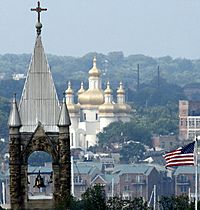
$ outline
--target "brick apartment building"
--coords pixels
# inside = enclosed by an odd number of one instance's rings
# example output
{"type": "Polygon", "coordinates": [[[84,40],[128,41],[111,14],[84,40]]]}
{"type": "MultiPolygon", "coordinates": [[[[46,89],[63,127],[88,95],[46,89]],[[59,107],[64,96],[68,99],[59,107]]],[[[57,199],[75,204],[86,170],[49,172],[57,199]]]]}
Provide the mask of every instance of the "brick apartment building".
{"type": "MultiPolygon", "coordinates": [[[[188,195],[190,194],[192,198],[194,198],[195,188],[195,167],[193,166],[182,166],[177,168],[174,173],[174,177],[175,195],[177,195],[178,196],[184,194],[188,195]]],[[[198,168],[198,180],[199,180],[200,177],[200,168],[198,168]]],[[[198,192],[199,190],[199,186],[198,187],[198,192]]],[[[198,186],[199,185],[199,181],[198,182],[198,186]]]]}
{"type": "Polygon", "coordinates": [[[195,138],[195,134],[200,134],[200,102],[198,101],[194,101],[180,100],[179,103],[179,136],[180,140],[192,140],[195,138]]]}
{"type": "MultiPolygon", "coordinates": [[[[131,164],[119,164],[112,167],[108,170],[105,170],[104,164],[98,162],[94,162],[75,162],[73,166],[74,176],[74,184],[72,188],[72,193],[76,198],[80,199],[82,194],[89,188],[97,184],[104,186],[107,198],[114,196],[118,196],[124,199],[131,199],[135,197],[143,197],[145,201],[149,201],[154,185],[156,185],[157,196],[165,195],[166,196],[170,195],[174,193],[173,188],[173,182],[171,177],[167,175],[166,169],[162,166],[156,167],[152,165],[138,164],[139,165],[131,164]]],[[[27,181],[29,182],[29,196],[52,196],[52,191],[53,183],[49,183],[51,172],[51,168],[47,165],[43,167],[29,167],[29,176],[27,181]],[[35,180],[38,174],[39,170],[42,177],[44,181],[46,187],[39,190],[38,188],[34,188],[35,180]]],[[[3,182],[7,183],[6,191],[9,192],[9,180],[3,182]]],[[[9,194],[6,194],[6,201],[9,202],[9,194]]],[[[4,178],[2,176],[2,181],[4,178]]],[[[9,174],[6,175],[9,177],[9,174]]]]}

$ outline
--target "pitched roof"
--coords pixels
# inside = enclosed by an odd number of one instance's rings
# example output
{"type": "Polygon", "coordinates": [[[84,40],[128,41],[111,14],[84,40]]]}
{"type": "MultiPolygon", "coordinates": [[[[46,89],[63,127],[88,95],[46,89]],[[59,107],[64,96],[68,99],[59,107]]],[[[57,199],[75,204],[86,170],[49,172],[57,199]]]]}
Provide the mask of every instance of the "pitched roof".
{"type": "Polygon", "coordinates": [[[154,168],[153,166],[143,165],[134,165],[128,164],[124,164],[122,165],[117,165],[114,169],[113,174],[115,173],[119,173],[119,175],[130,173],[139,174],[149,175],[154,168]]]}
{"type": "MultiPolygon", "coordinates": [[[[193,166],[180,166],[178,167],[177,167],[174,173],[175,177],[176,176],[180,174],[195,174],[195,167],[193,166]]],[[[198,166],[198,174],[200,174],[200,169],[198,166]]]]}
{"type": "Polygon", "coordinates": [[[20,114],[21,118],[22,126],[20,130],[22,132],[33,132],[40,121],[46,131],[51,132],[57,132],[58,128],[57,126],[60,109],[59,103],[56,91],[50,70],[44,51],[43,44],[42,46],[41,36],[37,36],[34,51],[27,76],[20,102],[19,109],[20,114]]]}
{"type": "Polygon", "coordinates": [[[100,172],[99,168],[94,164],[94,165],[89,164],[86,162],[78,162],[76,163],[75,161],[74,166],[74,173],[78,173],[83,174],[93,175],[93,173],[98,172],[100,172]]]}

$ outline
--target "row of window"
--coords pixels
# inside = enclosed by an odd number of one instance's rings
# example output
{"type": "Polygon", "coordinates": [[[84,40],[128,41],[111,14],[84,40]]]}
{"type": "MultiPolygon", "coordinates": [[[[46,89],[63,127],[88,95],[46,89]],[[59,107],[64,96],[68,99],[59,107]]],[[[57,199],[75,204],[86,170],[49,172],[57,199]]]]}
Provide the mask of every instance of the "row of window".
{"type": "Polygon", "coordinates": [[[189,128],[200,128],[200,118],[190,118],[187,120],[181,118],[180,123],[181,126],[187,126],[185,127],[189,126],[189,128]]]}
{"type": "Polygon", "coordinates": [[[125,180],[126,182],[131,181],[137,183],[145,182],[144,181],[144,177],[141,175],[139,175],[133,176],[129,174],[125,174],[125,180]]]}
{"type": "MultiPolygon", "coordinates": [[[[89,118],[87,118],[87,114],[85,113],[84,113],[82,115],[81,121],[85,121],[89,118]]],[[[95,120],[98,120],[98,113],[95,113],[95,120]]]]}

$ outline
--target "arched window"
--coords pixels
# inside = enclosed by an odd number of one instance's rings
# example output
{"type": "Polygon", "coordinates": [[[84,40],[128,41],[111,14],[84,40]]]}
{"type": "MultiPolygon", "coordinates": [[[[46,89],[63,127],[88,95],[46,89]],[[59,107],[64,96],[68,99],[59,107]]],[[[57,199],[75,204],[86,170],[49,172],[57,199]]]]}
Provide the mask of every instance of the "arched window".
{"type": "Polygon", "coordinates": [[[35,199],[44,199],[44,195],[47,199],[52,199],[53,195],[53,183],[52,185],[53,179],[52,161],[52,157],[48,153],[41,151],[35,151],[29,156],[28,161],[28,170],[27,174],[28,180],[27,178],[28,192],[28,197],[30,200],[35,199]]]}

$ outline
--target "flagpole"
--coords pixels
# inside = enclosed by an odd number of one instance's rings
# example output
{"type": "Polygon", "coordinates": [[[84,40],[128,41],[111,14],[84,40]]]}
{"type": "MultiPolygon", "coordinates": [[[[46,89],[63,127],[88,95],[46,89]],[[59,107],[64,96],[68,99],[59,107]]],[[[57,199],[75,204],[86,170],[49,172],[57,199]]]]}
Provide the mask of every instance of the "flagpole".
{"type": "Polygon", "coordinates": [[[198,149],[197,151],[198,145],[197,146],[198,141],[198,137],[196,137],[195,142],[195,210],[198,210],[198,149]]]}

